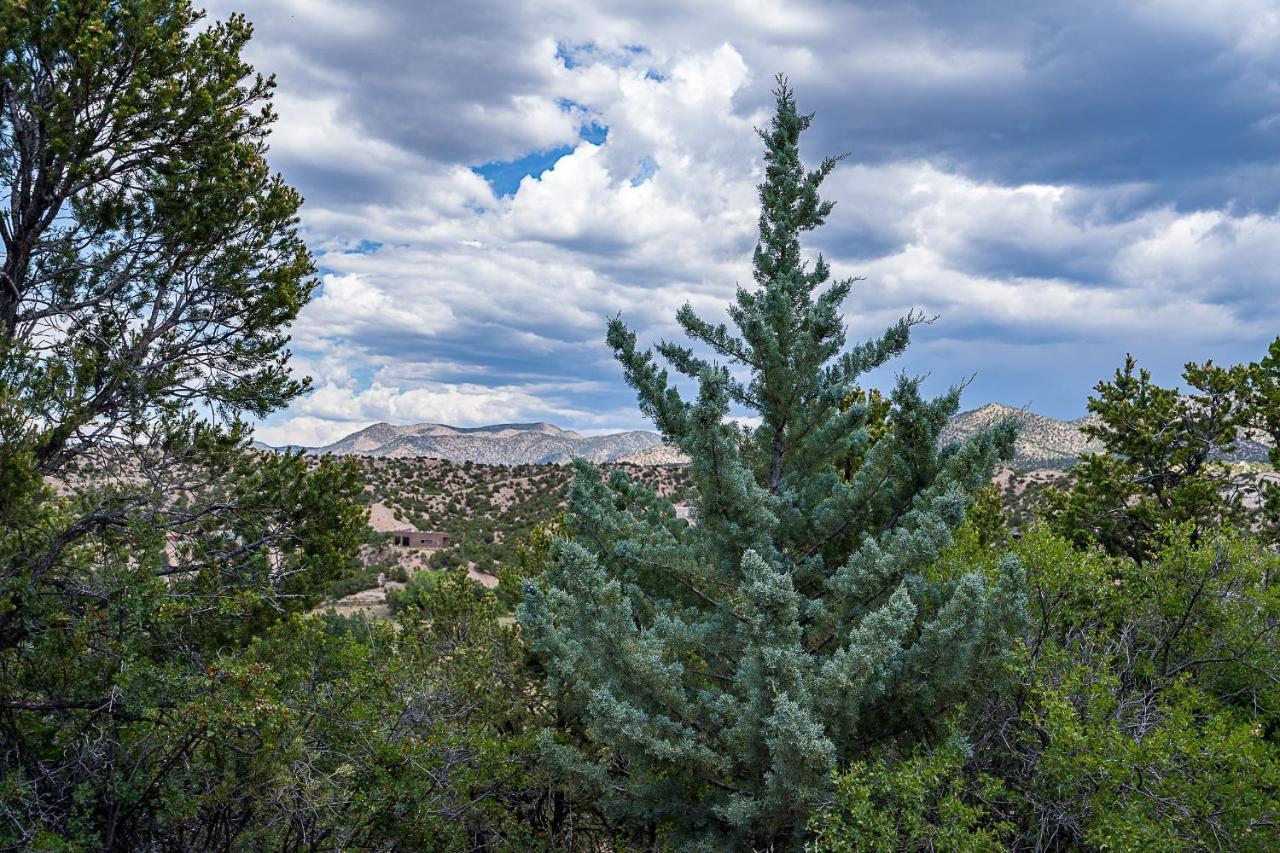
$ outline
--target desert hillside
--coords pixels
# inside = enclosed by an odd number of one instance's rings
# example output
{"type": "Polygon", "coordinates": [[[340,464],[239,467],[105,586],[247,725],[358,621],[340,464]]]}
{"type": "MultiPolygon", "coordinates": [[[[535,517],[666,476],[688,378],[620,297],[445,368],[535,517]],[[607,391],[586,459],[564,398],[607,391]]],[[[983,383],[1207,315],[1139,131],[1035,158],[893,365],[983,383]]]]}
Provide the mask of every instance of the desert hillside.
{"type": "Polygon", "coordinates": [[[400,426],[378,423],[350,435],[332,444],[312,449],[316,453],[404,458],[426,457],[500,465],[564,463],[577,456],[595,462],[619,461],[661,444],[658,434],[644,431],[629,431],[596,436],[587,436],[546,423],[539,422],[463,428],[433,423],[400,426]]]}
{"type": "Polygon", "coordinates": [[[1059,420],[1027,411],[993,403],[955,415],[943,431],[941,439],[944,444],[962,440],[1003,418],[1012,416],[1020,422],[1021,428],[1015,446],[1015,455],[1010,464],[1017,469],[1069,467],[1082,453],[1098,451],[1099,445],[1084,435],[1080,428],[1086,419],[1067,421],[1059,420]]]}

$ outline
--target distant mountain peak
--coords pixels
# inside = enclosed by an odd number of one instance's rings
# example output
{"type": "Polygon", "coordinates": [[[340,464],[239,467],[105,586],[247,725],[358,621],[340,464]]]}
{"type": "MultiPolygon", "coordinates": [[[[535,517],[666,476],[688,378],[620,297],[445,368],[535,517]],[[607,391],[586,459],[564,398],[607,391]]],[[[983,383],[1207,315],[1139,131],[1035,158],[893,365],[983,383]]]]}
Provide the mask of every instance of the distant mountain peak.
{"type": "Polygon", "coordinates": [[[549,423],[540,421],[528,423],[507,423],[467,428],[448,427],[460,433],[482,433],[519,432],[561,436],[569,436],[580,437],[578,433],[549,423]]]}
{"type": "Polygon", "coordinates": [[[974,409],[959,413],[956,418],[978,415],[993,418],[1008,416],[1018,417],[1044,417],[1028,410],[999,403],[991,402],[974,409]]]}
{"type": "Polygon", "coordinates": [[[1025,413],[1025,410],[1016,408],[1003,404],[992,402],[979,407],[976,411],[980,412],[1002,414],[1016,414],[1025,413]]]}
{"type": "Polygon", "coordinates": [[[1068,467],[1084,453],[1097,451],[1099,447],[1081,432],[1076,422],[1062,421],[1026,410],[995,403],[989,403],[976,409],[957,414],[943,430],[940,439],[943,444],[960,441],[1006,417],[1011,417],[1019,422],[1019,430],[1011,463],[1015,468],[1068,467]]]}

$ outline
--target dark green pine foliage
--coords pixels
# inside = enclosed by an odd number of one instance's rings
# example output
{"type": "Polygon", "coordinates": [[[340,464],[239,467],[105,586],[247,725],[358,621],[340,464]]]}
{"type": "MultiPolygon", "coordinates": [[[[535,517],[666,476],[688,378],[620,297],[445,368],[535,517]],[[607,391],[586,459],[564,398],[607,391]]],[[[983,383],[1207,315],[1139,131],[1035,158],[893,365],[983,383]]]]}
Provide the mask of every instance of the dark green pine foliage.
{"type": "Polygon", "coordinates": [[[944,714],[989,682],[1023,617],[1022,571],[1010,558],[993,578],[977,572],[947,583],[929,579],[929,569],[1000,457],[1010,452],[1016,427],[1010,422],[939,451],[938,434],[959,405],[959,391],[926,401],[915,379],[901,378],[891,394],[887,427],[868,439],[868,404],[851,402],[858,377],[904,351],[917,315],[908,315],[877,339],[846,350],[840,308],[854,280],[828,283],[829,265],[801,259],[800,235],[821,225],[833,207],[817,193],[837,159],[806,172],[797,145],[813,116],[798,113],[791,91],[780,78],[776,113],[767,132],[759,241],[754,254],[756,290],[740,289],[728,312],[738,332],[703,321],[687,305],[676,315],[687,335],[723,360],[706,360],[687,347],[663,342],[657,352],[698,384],[697,400],[685,401],[619,319],[609,324],[608,338],[643,409],[669,441],[688,454],[696,525],[677,519],[670,503],[616,474],[606,482],[592,466],[580,463],[571,496],[567,538],[557,541],[541,583],[528,585],[519,618],[545,664],[551,690],[601,747],[595,755],[549,743],[548,754],[564,771],[599,789],[602,805],[642,835],[679,849],[742,849],[798,845],[805,818],[831,794],[833,769],[890,742],[928,741],[938,735],[944,714]],[[733,403],[759,414],[760,426],[747,430],[728,419],[733,403]]]}

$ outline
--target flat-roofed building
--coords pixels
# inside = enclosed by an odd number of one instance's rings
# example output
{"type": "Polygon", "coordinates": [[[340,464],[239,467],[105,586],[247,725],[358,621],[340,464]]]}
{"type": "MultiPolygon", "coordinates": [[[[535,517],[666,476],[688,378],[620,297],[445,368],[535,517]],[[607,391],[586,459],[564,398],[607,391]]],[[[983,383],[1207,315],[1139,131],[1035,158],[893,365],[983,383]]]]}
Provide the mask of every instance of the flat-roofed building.
{"type": "Polygon", "coordinates": [[[393,542],[396,546],[441,549],[449,547],[450,543],[450,538],[448,534],[440,531],[420,531],[413,529],[392,531],[393,542]]]}

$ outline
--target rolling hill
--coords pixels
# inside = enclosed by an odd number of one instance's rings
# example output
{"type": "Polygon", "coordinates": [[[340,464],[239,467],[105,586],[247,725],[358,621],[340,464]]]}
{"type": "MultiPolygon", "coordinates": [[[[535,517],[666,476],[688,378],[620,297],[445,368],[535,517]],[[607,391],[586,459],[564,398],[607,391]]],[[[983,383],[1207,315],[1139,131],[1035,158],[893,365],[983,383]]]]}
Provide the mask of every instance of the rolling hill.
{"type": "Polygon", "coordinates": [[[1010,464],[1017,469],[1070,467],[1083,453],[1099,451],[1100,446],[1082,433],[1080,427],[1085,423],[1085,418],[1069,421],[1060,420],[994,403],[955,415],[942,433],[940,439],[943,444],[961,440],[1005,417],[1012,416],[1021,422],[1021,428],[1015,447],[1015,454],[1010,464]]]}

